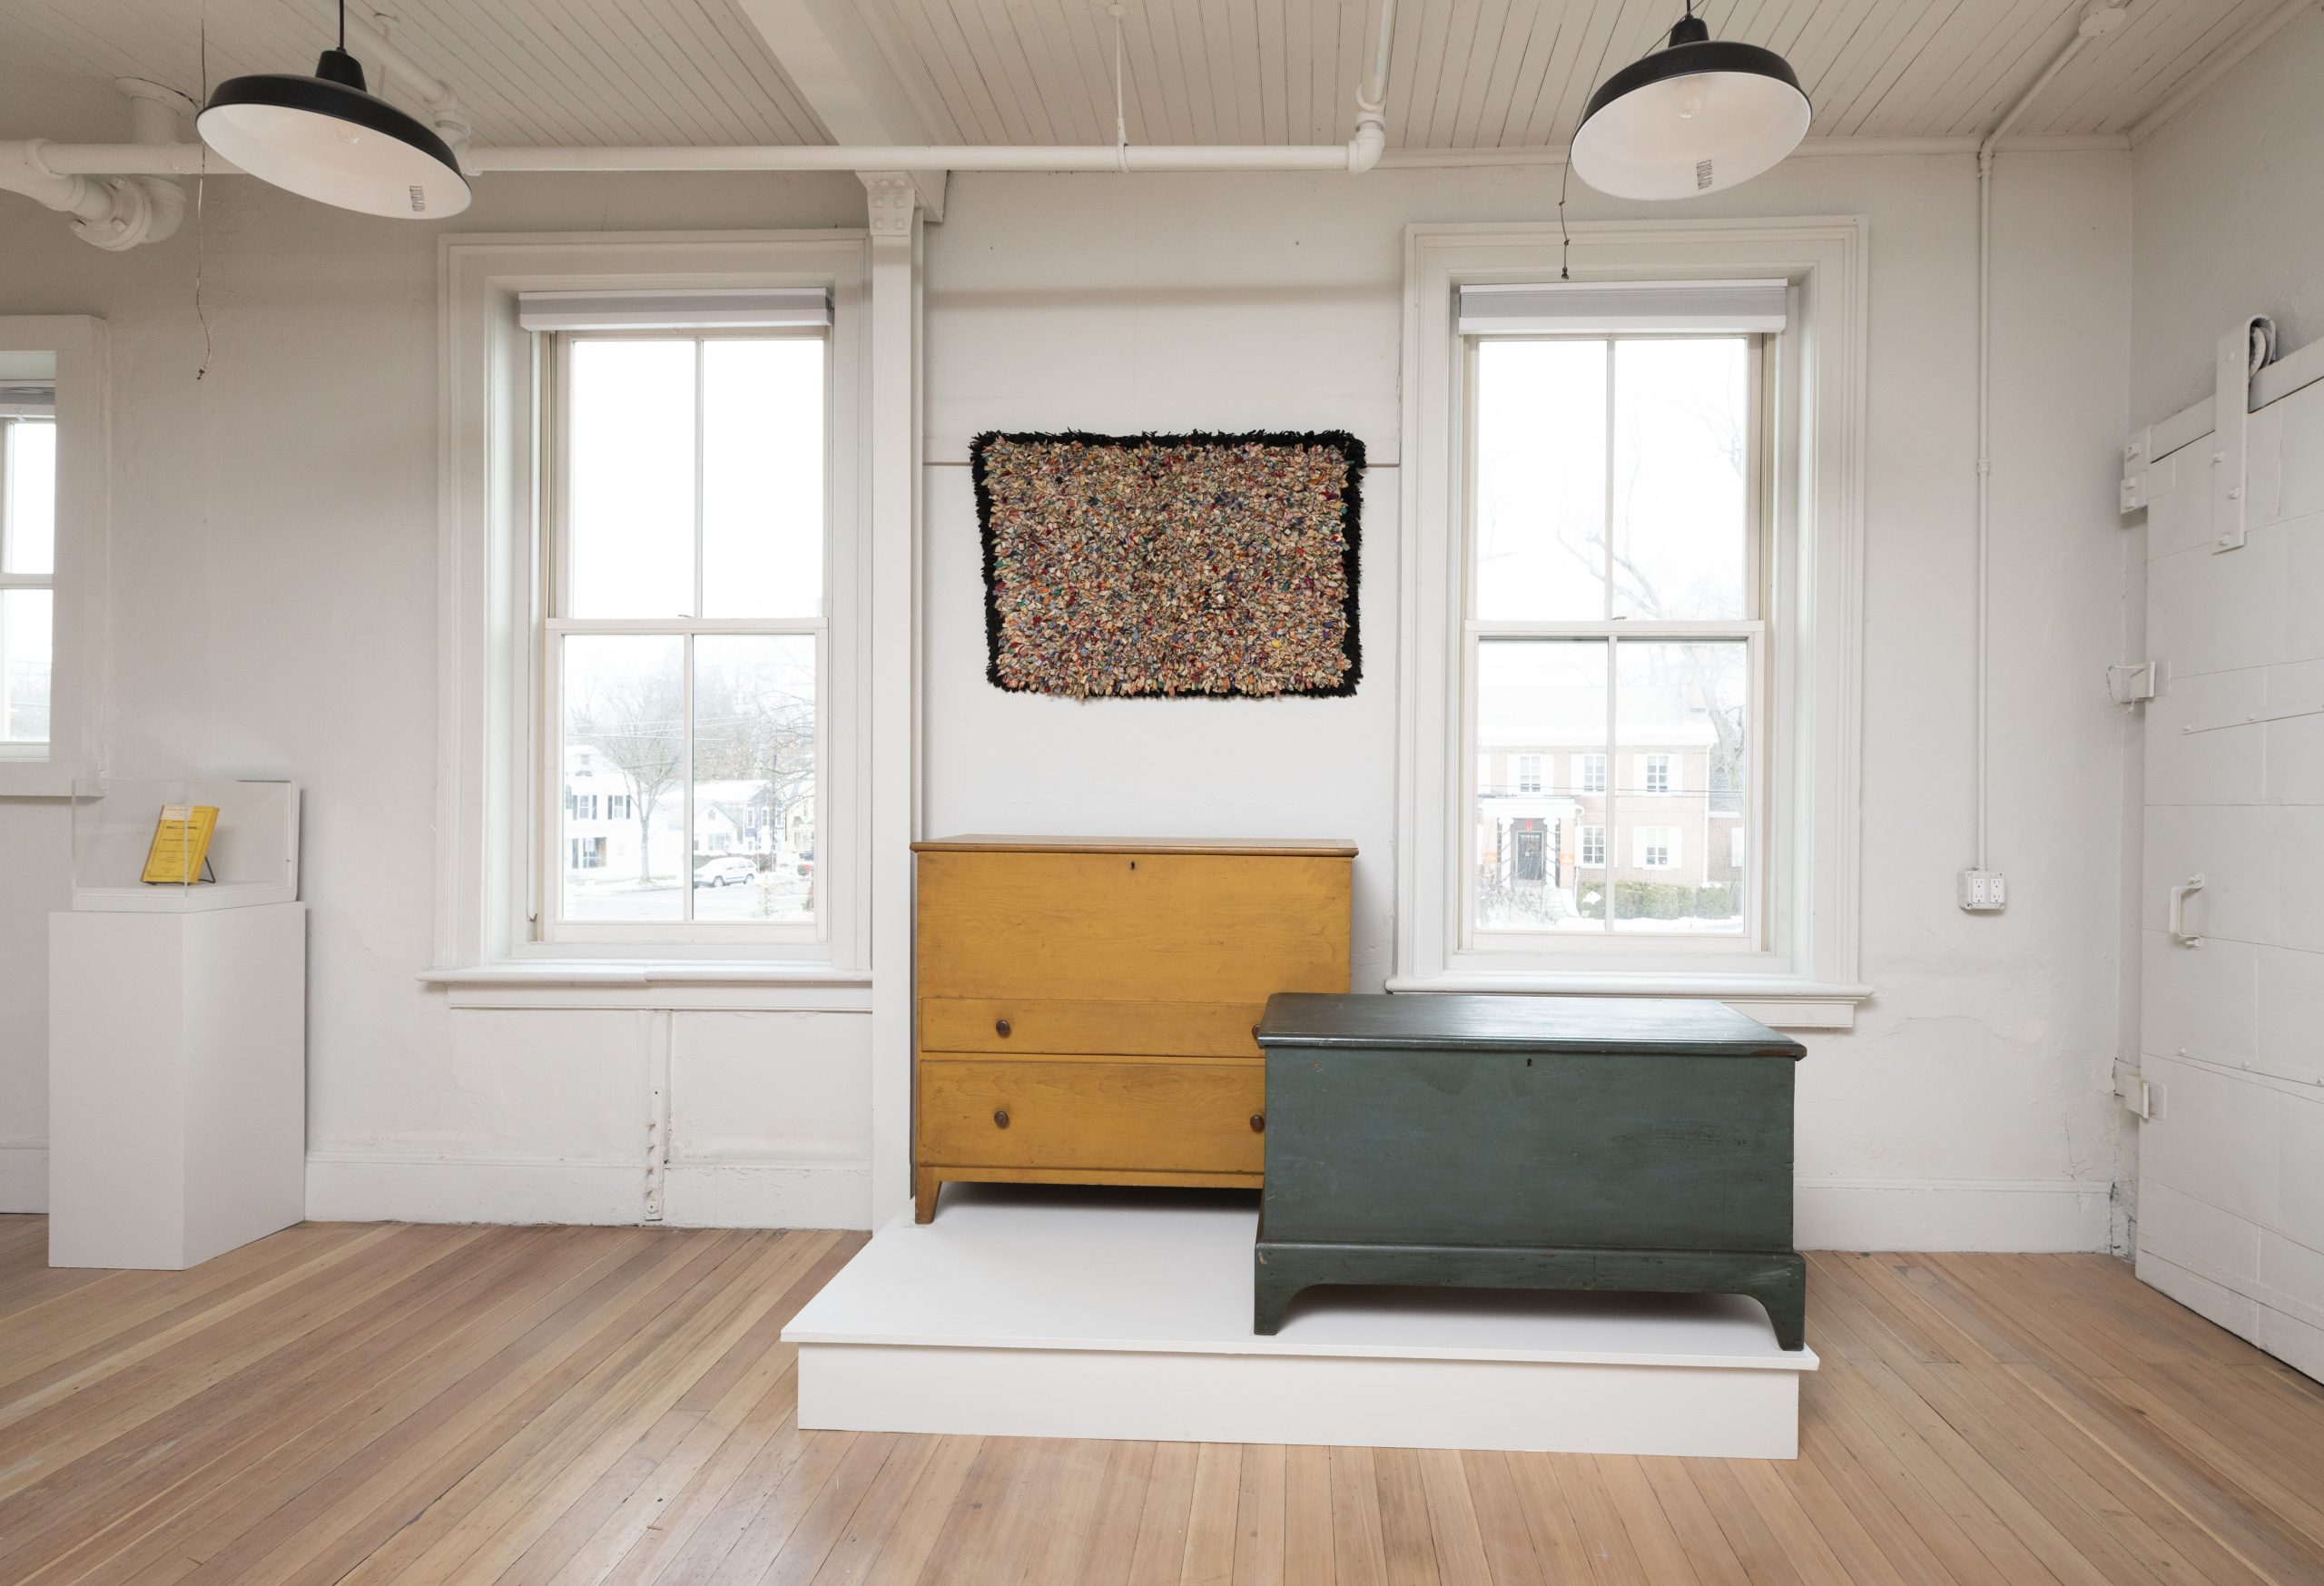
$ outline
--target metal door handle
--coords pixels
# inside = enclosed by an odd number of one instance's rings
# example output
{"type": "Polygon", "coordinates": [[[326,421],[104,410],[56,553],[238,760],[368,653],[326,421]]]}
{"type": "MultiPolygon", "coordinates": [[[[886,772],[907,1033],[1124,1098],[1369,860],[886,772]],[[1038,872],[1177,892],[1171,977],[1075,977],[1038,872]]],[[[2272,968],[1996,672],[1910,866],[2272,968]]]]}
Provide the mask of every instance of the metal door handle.
{"type": "Polygon", "coordinates": [[[2204,939],[2201,935],[2190,933],[2186,929],[2186,902],[2189,896],[2205,886],[2204,876],[2198,874],[2171,888],[2169,895],[2168,927],[2175,941],[2184,946],[2198,948],[2203,945],[2204,939]]]}

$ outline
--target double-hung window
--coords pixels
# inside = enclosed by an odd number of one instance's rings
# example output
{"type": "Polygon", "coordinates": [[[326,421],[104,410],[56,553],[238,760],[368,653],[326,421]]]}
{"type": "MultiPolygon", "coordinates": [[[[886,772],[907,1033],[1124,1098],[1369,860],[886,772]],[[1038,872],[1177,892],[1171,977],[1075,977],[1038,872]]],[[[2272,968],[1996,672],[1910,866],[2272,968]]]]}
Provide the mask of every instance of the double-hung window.
{"type": "Polygon", "coordinates": [[[1512,823],[1521,815],[1483,778],[1470,795],[1464,926],[1472,944],[1629,934],[1756,942],[1764,907],[1764,878],[1708,863],[1752,817],[1768,630],[1761,619],[1764,338],[1757,333],[1483,332],[1464,337],[1468,387],[1465,594],[1466,764],[1482,766],[1514,744],[1557,746],[1548,763],[1574,767],[1573,782],[1545,789],[1551,815],[1590,834],[1574,865],[1590,869],[1610,852],[1630,862],[1586,879],[1565,866],[1529,879],[1512,869],[1512,823]],[[1684,763],[1707,763],[1724,797],[1715,802],[1679,774],[1684,763]]]}
{"type": "Polygon", "coordinates": [[[828,473],[831,377],[828,329],[805,324],[749,329],[558,330],[547,334],[541,644],[537,905],[540,939],[551,941],[776,941],[816,937],[825,883],[815,863],[831,674],[828,473]]]}
{"type": "Polygon", "coordinates": [[[46,382],[0,379],[0,754],[18,756],[44,754],[50,737],[55,556],[57,432],[53,379],[46,382]]]}
{"type": "Polygon", "coordinates": [[[1790,1028],[1846,1028],[1867,990],[1858,983],[1863,461],[1866,255],[1860,222],[1816,220],[1594,224],[1565,235],[1555,223],[1415,225],[1405,232],[1402,630],[1393,991],[1512,990],[1714,996],[1790,1028]],[[1500,768],[1516,753],[1541,756],[1543,786],[1521,793],[1500,768]]]}

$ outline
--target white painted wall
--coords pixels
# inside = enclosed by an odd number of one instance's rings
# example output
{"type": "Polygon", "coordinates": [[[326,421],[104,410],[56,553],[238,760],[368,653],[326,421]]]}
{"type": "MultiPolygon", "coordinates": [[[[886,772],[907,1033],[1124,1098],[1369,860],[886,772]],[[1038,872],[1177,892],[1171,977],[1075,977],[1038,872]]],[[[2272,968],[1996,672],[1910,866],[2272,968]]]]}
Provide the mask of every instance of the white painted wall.
{"type": "MultiPolygon", "coordinates": [[[[1408,222],[1551,216],[1555,172],[1509,169],[1320,177],[960,177],[928,243],[927,828],[1345,835],[1359,842],[1354,981],[1375,988],[1389,970],[1400,231],[1408,222]],[[1372,448],[1363,573],[1366,682],[1349,700],[1066,704],[988,688],[965,439],[978,429],[1070,427],[1101,429],[1349,427],[1372,448]]],[[[197,389],[190,238],[148,254],[96,255],[41,214],[7,212],[0,245],[0,310],[96,312],[113,322],[118,361],[114,765],[296,775],[309,789],[306,896],[314,906],[311,1121],[318,1212],[613,1219],[635,1214],[655,1042],[673,1054],[672,1217],[771,1221],[843,1215],[863,1148],[865,1039],[861,1017],[451,1010],[412,978],[428,959],[434,665],[434,240],[222,182],[211,191],[206,291],[218,352],[197,389]]],[[[1807,158],[1689,213],[1865,215],[1872,251],[1864,971],[1879,990],[1853,1035],[1815,1038],[1801,1076],[1802,1238],[1851,1246],[2094,1247],[2103,1241],[2122,954],[2118,921],[2124,722],[2100,681],[2121,643],[2123,542],[2110,507],[2126,388],[2130,160],[2103,153],[2004,156],[1998,182],[1994,854],[2013,882],[2008,913],[1973,919],[1953,906],[1953,872],[1969,858],[1974,181],[1967,157],[1807,158]]],[[[862,200],[853,180],[500,179],[463,230],[856,224],[862,200]]],[[[64,823],[55,807],[0,806],[0,1140],[35,1141],[42,1119],[40,915],[65,893],[64,823]]],[[[1621,212],[1577,188],[1576,219],[1621,212]]]]}
{"type": "MultiPolygon", "coordinates": [[[[193,309],[194,234],[139,253],[104,254],[74,241],[54,217],[10,197],[0,218],[0,299],[14,311],[95,313],[113,330],[116,586],[111,602],[110,769],[126,776],[182,770],[296,778],[305,789],[303,897],[311,903],[309,1127],[313,1216],[634,1222],[643,1202],[650,1066],[659,1041],[687,1100],[674,1116],[671,1219],[734,1209],[740,1221],[852,1224],[868,1217],[868,1063],[864,1014],[682,1017],[635,1010],[455,1010],[414,978],[431,960],[436,688],[436,229],[373,223],[240,181],[216,181],[207,192],[202,295],[213,350],[198,384],[204,340],[193,309]]],[[[66,906],[70,867],[65,805],[0,800],[0,1207],[34,1207],[44,1187],[46,911],[66,906]]],[[[511,183],[463,217],[471,231],[860,226],[861,184],[834,178],[559,178],[511,183]]]]}
{"type": "Polygon", "coordinates": [[[2324,339],[2324,206],[2316,202],[2317,172],[2324,163],[2324,112],[2313,92],[2324,65],[2324,16],[2311,8],[2216,83],[2187,110],[2138,146],[2132,163],[2134,326],[2132,372],[2132,423],[2149,424],[2211,392],[2211,358],[2218,335],[2250,311],[2272,314],[2288,349],[2324,339]]]}
{"type": "MultiPolygon", "coordinates": [[[[2312,704],[2324,685],[2324,386],[2312,384],[2251,417],[2247,544],[2216,555],[2204,442],[2178,454],[2174,488],[2156,498],[2128,537],[2149,560],[2147,624],[2139,652],[2167,661],[2166,691],[2147,708],[2145,867],[2135,913],[2145,941],[2139,1071],[2162,1089],[2162,1108],[2137,1139],[2140,1276],[2311,1374],[2324,1374],[2324,1069],[2316,1031],[2324,1003],[2324,716],[2183,734],[2260,711],[2312,704]],[[2200,950],[2176,943],[2166,930],[2166,888],[2197,872],[2206,878],[2189,923],[2209,939],[2200,950]]],[[[2133,160],[2134,423],[2151,423],[2210,393],[2214,342],[2253,312],[2275,316],[2286,350],[2324,340],[2324,215],[2312,200],[2324,123],[2312,87],[2324,64],[2324,20],[2310,11],[2220,81],[2190,112],[2142,145],[2133,160]]]]}
{"type": "MultiPolygon", "coordinates": [[[[927,814],[930,829],[1334,835],[1357,841],[1354,983],[1375,990],[1388,970],[1393,813],[1395,540],[1401,229],[1405,222],[1552,215],[1556,172],[1502,169],[1304,178],[981,177],[956,180],[946,222],[929,232],[927,814]],[[984,684],[978,547],[964,442],[981,428],[1126,429],[1347,427],[1375,461],[1365,492],[1362,586],[1366,679],[1352,700],[1073,703],[999,693],[984,684]]],[[[2130,723],[2107,701],[2102,673],[2119,647],[2124,547],[2111,506],[2124,400],[2128,158],[2107,154],[2004,156],[1997,179],[1994,855],[2013,882],[2009,912],[1978,919],[1955,907],[1953,873],[1970,859],[1974,458],[1974,163],[1967,158],[1798,160],[1689,214],[1863,214],[1871,238],[1864,973],[1880,992],[1851,1035],[1809,1038],[1799,1112],[1802,1240],[1853,1246],[2094,1248],[2103,1245],[2115,1123],[2107,1093],[2117,1037],[2122,767],[2130,723]]],[[[1621,212],[1577,188],[1576,219],[1621,212]]]]}

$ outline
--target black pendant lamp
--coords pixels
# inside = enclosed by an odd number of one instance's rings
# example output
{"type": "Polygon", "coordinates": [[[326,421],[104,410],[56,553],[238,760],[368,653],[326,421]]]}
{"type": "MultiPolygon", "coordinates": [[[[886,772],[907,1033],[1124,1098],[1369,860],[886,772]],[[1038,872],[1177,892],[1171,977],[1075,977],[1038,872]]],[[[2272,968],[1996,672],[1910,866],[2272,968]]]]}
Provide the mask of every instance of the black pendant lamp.
{"type": "Polygon", "coordinates": [[[369,91],[361,64],[345,50],[344,0],[340,0],[340,44],[322,53],[313,76],[268,73],[232,78],[220,84],[197,119],[198,133],[208,147],[248,173],[291,192],[336,206],[379,216],[432,219],[454,215],[468,208],[472,193],[449,146],[434,130],[369,91]]]}
{"type": "Polygon", "coordinates": [[[1571,170],[1592,187],[1613,197],[1649,200],[1677,199],[1731,187],[1771,168],[1796,149],[1810,125],[1810,103],[1785,58],[1768,49],[1736,41],[1714,40],[1689,1],[1687,16],[1671,29],[1668,44],[1614,74],[1592,95],[1571,148],[1571,170]]]}

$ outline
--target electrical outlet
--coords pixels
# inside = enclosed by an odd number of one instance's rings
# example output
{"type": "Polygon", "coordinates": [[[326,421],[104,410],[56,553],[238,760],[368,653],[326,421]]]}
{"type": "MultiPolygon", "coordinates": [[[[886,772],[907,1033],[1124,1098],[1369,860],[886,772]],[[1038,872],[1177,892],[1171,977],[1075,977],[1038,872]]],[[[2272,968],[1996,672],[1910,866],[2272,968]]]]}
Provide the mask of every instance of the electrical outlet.
{"type": "Polygon", "coordinates": [[[2005,886],[2004,875],[2000,872],[1968,869],[1958,873],[1958,903],[1963,910],[1972,911],[1999,911],[2005,907],[2005,886]]]}

